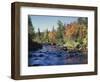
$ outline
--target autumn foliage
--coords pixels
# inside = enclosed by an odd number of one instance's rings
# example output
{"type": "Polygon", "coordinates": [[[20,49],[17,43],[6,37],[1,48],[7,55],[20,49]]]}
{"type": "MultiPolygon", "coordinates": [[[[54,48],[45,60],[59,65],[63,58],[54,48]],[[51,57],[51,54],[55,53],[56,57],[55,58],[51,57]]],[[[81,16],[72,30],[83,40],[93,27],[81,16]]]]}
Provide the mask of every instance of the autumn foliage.
{"type": "Polygon", "coordinates": [[[55,43],[56,41],[56,32],[49,32],[48,35],[50,42],[55,43]]]}
{"type": "MultiPolygon", "coordinates": [[[[32,30],[34,33],[31,33],[35,35],[34,36],[33,40],[38,42],[41,43],[56,43],[56,45],[60,45],[65,46],[69,48],[73,48],[73,49],[75,48],[80,49],[84,49],[82,48],[86,49],[87,47],[87,41],[88,43],[87,38],[87,33],[88,35],[87,30],[88,28],[87,21],[88,23],[87,18],[85,18],[79,17],[78,20],[69,24],[65,24],[59,20],[58,21],[57,23],[58,27],[55,31],[54,26],[50,28],[52,28],[52,31],[48,31],[48,28],[46,31],[42,32],[40,32],[39,28],[37,33],[35,33],[34,30],[34,29],[31,28],[30,27],[30,31],[32,30]]],[[[32,26],[31,23],[30,25],[32,26]]]]}

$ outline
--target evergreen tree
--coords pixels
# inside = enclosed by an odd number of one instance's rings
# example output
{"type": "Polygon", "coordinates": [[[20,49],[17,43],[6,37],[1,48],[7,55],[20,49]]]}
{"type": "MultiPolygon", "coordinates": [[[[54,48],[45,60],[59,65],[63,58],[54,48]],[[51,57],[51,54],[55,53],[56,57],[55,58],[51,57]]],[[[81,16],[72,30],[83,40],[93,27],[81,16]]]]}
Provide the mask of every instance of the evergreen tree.
{"type": "Polygon", "coordinates": [[[84,24],[87,28],[88,22],[88,18],[84,17],[79,17],[78,19],[78,23],[82,25],[84,24]]]}
{"type": "Polygon", "coordinates": [[[38,37],[41,42],[41,33],[39,27],[38,29],[38,37]]]}
{"type": "Polygon", "coordinates": [[[32,39],[34,38],[35,34],[34,28],[32,24],[31,17],[29,15],[28,20],[28,32],[32,39]]]}
{"type": "Polygon", "coordinates": [[[52,32],[55,32],[55,29],[53,25],[52,32]]]}
{"type": "Polygon", "coordinates": [[[44,37],[44,42],[49,42],[49,40],[48,33],[49,33],[48,29],[44,32],[44,36],[43,39],[44,37]]]}
{"type": "Polygon", "coordinates": [[[57,24],[58,24],[57,32],[57,36],[58,44],[63,44],[64,32],[64,25],[59,19],[57,24]]]}

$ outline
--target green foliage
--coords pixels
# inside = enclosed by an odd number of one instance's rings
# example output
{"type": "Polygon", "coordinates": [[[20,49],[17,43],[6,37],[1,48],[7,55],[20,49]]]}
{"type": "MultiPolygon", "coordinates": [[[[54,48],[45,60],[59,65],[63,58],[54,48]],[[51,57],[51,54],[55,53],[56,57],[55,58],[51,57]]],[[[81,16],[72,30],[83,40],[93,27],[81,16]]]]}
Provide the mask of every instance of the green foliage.
{"type": "Polygon", "coordinates": [[[42,39],[40,29],[38,27],[38,31],[36,36],[37,38],[37,42],[41,43],[41,37],[42,39]]]}
{"type": "Polygon", "coordinates": [[[69,41],[68,39],[64,45],[65,46],[69,47],[67,48],[75,49],[76,47],[79,43],[69,39],[69,41]]]}
{"type": "Polygon", "coordinates": [[[56,32],[55,28],[54,27],[53,25],[52,32],[56,32]]]}
{"type": "Polygon", "coordinates": [[[63,24],[59,19],[57,25],[58,23],[57,35],[58,40],[59,38],[63,38],[63,28],[64,28],[63,24]]]}
{"type": "Polygon", "coordinates": [[[67,29],[65,31],[65,38],[64,39],[65,43],[64,46],[65,44],[68,48],[72,48],[75,49],[73,48],[81,49],[85,48],[86,50],[87,44],[87,36],[88,38],[87,33],[87,18],[81,18],[81,17],[77,19],[79,20],[75,23],[73,23],[66,27],[67,29]]]}
{"type": "Polygon", "coordinates": [[[57,25],[58,23],[57,35],[57,44],[61,44],[62,45],[63,44],[64,34],[64,25],[59,19],[58,21],[57,25]]]}
{"type": "Polygon", "coordinates": [[[48,33],[49,33],[48,29],[44,32],[43,39],[44,43],[46,42],[50,42],[49,41],[48,33]]]}
{"type": "Polygon", "coordinates": [[[35,33],[34,28],[32,24],[31,18],[29,16],[28,19],[28,32],[33,39],[35,37],[35,33]]]}
{"type": "Polygon", "coordinates": [[[82,24],[86,26],[87,28],[88,23],[88,19],[86,18],[79,17],[78,19],[78,23],[82,25],[82,24]]]}
{"type": "Polygon", "coordinates": [[[54,43],[58,45],[66,46],[67,48],[76,49],[74,48],[79,49],[81,49],[85,48],[86,50],[88,42],[87,40],[88,40],[87,36],[88,38],[87,28],[88,30],[88,20],[87,18],[79,17],[77,21],[67,25],[66,25],[61,21],[59,19],[57,23],[58,27],[55,31],[54,25],[52,28],[52,31],[48,31],[48,30],[47,28],[44,32],[40,32],[40,30],[38,27],[38,32],[35,33],[34,28],[31,21],[31,20],[30,16],[28,22],[29,23],[29,27],[28,31],[29,29],[29,33],[33,38],[33,40],[39,43],[54,43]]]}

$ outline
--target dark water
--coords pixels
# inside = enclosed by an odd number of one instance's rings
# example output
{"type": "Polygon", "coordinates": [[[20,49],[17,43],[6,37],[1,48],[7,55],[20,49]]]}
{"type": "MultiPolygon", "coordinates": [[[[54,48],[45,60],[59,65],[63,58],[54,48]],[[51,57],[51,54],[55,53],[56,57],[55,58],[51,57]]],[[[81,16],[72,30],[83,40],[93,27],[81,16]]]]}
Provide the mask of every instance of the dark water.
{"type": "Polygon", "coordinates": [[[33,52],[29,52],[28,62],[28,66],[42,66],[57,65],[62,65],[77,64],[83,64],[87,63],[87,59],[86,55],[83,54],[79,52],[73,52],[71,53],[70,51],[70,53],[67,51],[62,50],[59,46],[45,45],[44,44],[43,48],[37,51],[33,52]]]}

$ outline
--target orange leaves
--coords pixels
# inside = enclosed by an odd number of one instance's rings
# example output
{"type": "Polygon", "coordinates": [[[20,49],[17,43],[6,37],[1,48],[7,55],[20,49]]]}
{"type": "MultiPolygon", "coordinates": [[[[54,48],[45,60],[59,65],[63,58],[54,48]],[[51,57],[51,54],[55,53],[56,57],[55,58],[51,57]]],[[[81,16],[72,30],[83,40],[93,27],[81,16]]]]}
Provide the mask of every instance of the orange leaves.
{"type": "Polygon", "coordinates": [[[80,37],[84,37],[82,36],[87,35],[85,34],[87,29],[86,30],[86,26],[85,28],[84,26],[77,23],[70,23],[72,24],[67,24],[69,25],[65,26],[65,30],[64,33],[66,38],[71,38],[80,37]]]}
{"type": "Polygon", "coordinates": [[[51,42],[55,42],[56,40],[56,32],[49,32],[48,35],[49,39],[51,42]]]}
{"type": "Polygon", "coordinates": [[[77,28],[78,30],[78,25],[76,24],[70,24],[66,26],[65,27],[65,37],[66,37],[70,38],[75,36],[76,34],[77,36],[77,30],[78,32],[77,28]]]}

